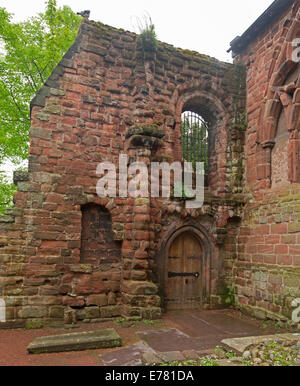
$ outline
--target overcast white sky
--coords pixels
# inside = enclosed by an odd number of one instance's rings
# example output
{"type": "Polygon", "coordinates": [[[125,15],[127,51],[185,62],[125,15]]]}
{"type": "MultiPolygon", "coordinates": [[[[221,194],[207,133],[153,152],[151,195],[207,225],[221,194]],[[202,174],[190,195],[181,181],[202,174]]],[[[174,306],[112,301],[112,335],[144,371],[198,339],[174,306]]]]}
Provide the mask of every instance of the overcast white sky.
{"type": "MultiPolygon", "coordinates": [[[[241,35],[274,0],[142,0],[108,0],[104,1],[98,0],[57,0],[58,6],[69,5],[75,13],[87,9],[91,11],[90,19],[121,28],[133,31],[136,26],[135,17],[141,17],[147,12],[151,16],[156,28],[158,39],[178,47],[190,49],[227,61],[231,61],[230,54],[225,53],[230,43],[237,35],[241,35]]],[[[23,20],[44,10],[45,0],[0,0],[0,7],[5,7],[9,12],[14,13],[16,21],[23,20]]]]}
{"type": "MultiPolygon", "coordinates": [[[[98,0],[57,0],[58,6],[69,5],[75,13],[84,10],[91,10],[90,19],[138,33],[136,17],[142,18],[146,12],[150,15],[156,28],[158,39],[178,47],[194,50],[217,58],[224,61],[231,61],[231,55],[226,52],[230,43],[237,35],[241,35],[267,8],[274,0],[141,0],[108,0],[104,1],[98,0]]],[[[0,7],[4,7],[15,16],[14,21],[21,21],[45,9],[45,0],[0,0],[0,7]]]]}

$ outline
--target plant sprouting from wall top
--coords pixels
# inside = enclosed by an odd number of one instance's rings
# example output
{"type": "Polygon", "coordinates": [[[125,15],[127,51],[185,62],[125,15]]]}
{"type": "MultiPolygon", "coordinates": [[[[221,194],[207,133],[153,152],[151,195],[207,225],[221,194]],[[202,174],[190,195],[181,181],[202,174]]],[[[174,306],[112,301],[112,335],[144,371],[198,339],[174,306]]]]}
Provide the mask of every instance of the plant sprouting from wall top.
{"type": "Polygon", "coordinates": [[[148,15],[144,15],[142,19],[138,18],[137,17],[137,22],[140,34],[140,37],[142,48],[144,52],[148,51],[152,52],[156,51],[157,43],[155,28],[155,27],[150,16],[148,15]]]}

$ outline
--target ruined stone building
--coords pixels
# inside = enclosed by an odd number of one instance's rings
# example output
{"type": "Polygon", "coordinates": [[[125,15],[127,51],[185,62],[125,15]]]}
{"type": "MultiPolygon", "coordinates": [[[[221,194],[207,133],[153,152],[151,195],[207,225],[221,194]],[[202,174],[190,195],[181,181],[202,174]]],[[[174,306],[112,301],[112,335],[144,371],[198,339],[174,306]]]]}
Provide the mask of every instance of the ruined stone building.
{"type": "Polygon", "coordinates": [[[231,43],[235,64],[224,63],[207,56],[159,42],[156,48],[145,49],[139,35],[84,19],[76,40],[32,102],[31,111],[29,173],[14,173],[18,191],[14,196],[15,206],[0,218],[0,296],[5,302],[6,322],[2,321],[1,326],[21,326],[27,323],[41,323],[96,320],[121,316],[140,316],[144,318],[158,318],[165,309],[199,308],[208,309],[230,305],[259,317],[290,321],[293,309],[292,301],[300,296],[300,179],[299,156],[300,67],[294,39],[300,38],[300,0],[276,0],[269,8],[246,32],[231,43]],[[186,209],[186,198],[178,198],[171,192],[170,198],[156,197],[98,197],[96,190],[98,180],[97,165],[104,161],[119,165],[119,154],[126,154],[129,162],[165,162],[183,161],[183,113],[201,120],[206,128],[206,152],[205,199],[202,208],[186,209]]]}

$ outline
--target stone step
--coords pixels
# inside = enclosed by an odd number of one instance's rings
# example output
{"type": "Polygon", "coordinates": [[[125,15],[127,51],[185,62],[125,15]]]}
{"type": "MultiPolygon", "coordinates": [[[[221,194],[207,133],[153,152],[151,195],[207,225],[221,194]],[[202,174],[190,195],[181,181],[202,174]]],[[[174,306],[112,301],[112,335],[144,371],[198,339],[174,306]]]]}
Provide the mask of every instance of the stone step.
{"type": "Polygon", "coordinates": [[[115,329],[111,328],[109,329],[105,329],[93,331],[66,334],[50,336],[40,337],[36,338],[33,342],[31,342],[27,348],[28,352],[33,354],[44,353],[87,350],[92,349],[119,347],[122,345],[121,339],[115,329]]]}
{"type": "Polygon", "coordinates": [[[300,333],[287,333],[285,334],[281,334],[267,335],[259,336],[245,337],[225,339],[221,341],[221,345],[227,350],[232,351],[241,356],[249,347],[253,345],[257,345],[261,343],[268,343],[274,341],[300,341],[300,333]]]}

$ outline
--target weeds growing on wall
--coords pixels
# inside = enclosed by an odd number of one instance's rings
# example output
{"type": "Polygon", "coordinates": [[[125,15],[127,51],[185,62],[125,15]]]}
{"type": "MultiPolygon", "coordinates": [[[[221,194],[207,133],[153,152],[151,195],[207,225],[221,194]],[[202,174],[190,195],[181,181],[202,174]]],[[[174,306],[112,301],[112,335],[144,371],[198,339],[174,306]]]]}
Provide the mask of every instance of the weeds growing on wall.
{"type": "Polygon", "coordinates": [[[144,52],[148,51],[152,52],[156,51],[157,43],[157,38],[155,30],[155,27],[150,16],[149,15],[145,15],[141,21],[141,19],[137,19],[138,27],[139,29],[142,48],[144,52]]]}

